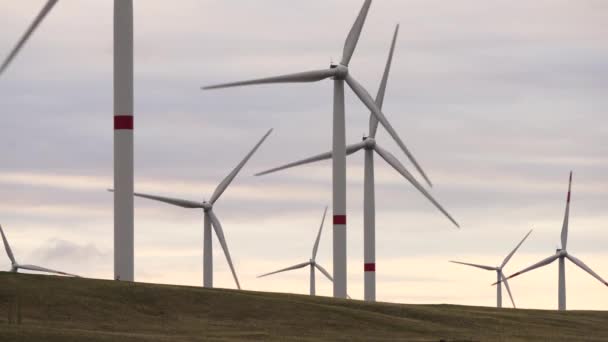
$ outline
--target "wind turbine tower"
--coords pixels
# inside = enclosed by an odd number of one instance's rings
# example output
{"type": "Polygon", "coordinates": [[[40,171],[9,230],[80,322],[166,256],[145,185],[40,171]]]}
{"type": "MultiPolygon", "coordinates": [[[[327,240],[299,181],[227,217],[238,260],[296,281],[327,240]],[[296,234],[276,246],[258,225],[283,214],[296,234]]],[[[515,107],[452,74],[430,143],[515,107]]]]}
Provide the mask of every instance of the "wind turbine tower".
{"type": "Polygon", "coordinates": [[[133,97],[133,0],[114,0],[114,124],[114,265],[114,278],[118,280],[134,281],[134,201],[133,197],[134,187],[134,162],[133,133],[134,125],[133,116],[134,112],[133,97]]]}
{"type": "MultiPolygon", "coordinates": [[[[113,119],[114,135],[114,187],[116,191],[114,198],[114,278],[129,281],[134,281],[134,226],[133,203],[133,180],[134,176],[133,167],[133,104],[133,0],[114,0],[114,115],[113,119]]],[[[48,0],[14,47],[0,65],[0,76],[2,75],[44,19],[59,0],[48,0]]]]}

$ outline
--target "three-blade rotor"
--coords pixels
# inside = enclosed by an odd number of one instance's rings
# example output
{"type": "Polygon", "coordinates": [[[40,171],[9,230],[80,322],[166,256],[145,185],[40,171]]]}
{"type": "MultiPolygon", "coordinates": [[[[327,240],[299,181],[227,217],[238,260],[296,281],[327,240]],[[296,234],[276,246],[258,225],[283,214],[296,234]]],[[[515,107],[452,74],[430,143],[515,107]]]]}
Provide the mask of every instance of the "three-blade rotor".
{"type": "MultiPolygon", "coordinates": [[[[219,241],[238,289],[240,289],[240,284],[232,261],[222,226],[219,220],[213,210],[213,206],[236,177],[247,162],[272,132],[271,128],[256,144],[252,149],[223,180],[219,183],[208,202],[200,202],[155,195],[140,193],[134,193],[134,196],[153,200],[189,209],[203,209],[208,217],[219,241]]],[[[114,191],[110,188],[110,192],[114,191]]]]}
{"type": "MultiPolygon", "coordinates": [[[[405,178],[438,209],[457,227],[460,227],[456,221],[430,194],[411,174],[395,156],[377,144],[374,138],[379,123],[377,113],[382,116],[381,110],[384,100],[385,93],[393,57],[396,41],[398,35],[399,25],[397,25],[394,32],[388,57],[385,66],[384,71],[377,95],[376,100],[370,100],[371,96],[353,79],[350,80],[355,83],[354,88],[363,93],[362,98],[366,102],[371,102],[374,108],[370,108],[371,112],[370,117],[370,130],[368,138],[361,142],[346,146],[346,154],[349,155],[364,148],[372,149],[405,178]]],[[[331,159],[334,154],[330,151],[264,171],[256,174],[256,176],[264,175],[294,167],[319,161],[331,159]]],[[[413,159],[411,155],[404,144],[400,144],[403,150],[413,159]]],[[[385,123],[390,126],[386,120],[385,123]]],[[[417,165],[414,159],[413,163],[417,165]]],[[[421,169],[418,170],[423,173],[421,169]]]]}
{"type": "Polygon", "coordinates": [[[313,247],[311,260],[301,263],[271,272],[263,274],[257,277],[258,278],[264,277],[275,274],[283,272],[302,268],[308,266],[313,267],[317,269],[326,276],[329,280],[333,282],[333,278],[328,271],[316,262],[316,257],[322,231],[328,208],[329,207],[325,207],[320,226],[313,247]]]}
{"type": "MultiPolygon", "coordinates": [[[[360,12],[347,37],[345,44],[341,63],[328,69],[317,70],[279,76],[227,83],[202,87],[203,90],[262,84],[314,82],[329,78],[345,80],[348,85],[357,96],[383,126],[389,134],[412,163],[428,184],[432,186],[430,180],[390,123],[386,118],[380,108],[372,98],[364,87],[349,73],[348,66],[353,54],[360,36],[369,8],[371,4],[371,0],[366,0],[360,12]]],[[[385,70],[385,74],[388,75],[397,34],[397,28],[393,36],[393,42],[385,70]]],[[[373,121],[369,126],[374,126],[373,121]]],[[[386,85],[386,79],[382,84],[386,85]]],[[[383,97],[383,90],[380,96],[383,97]]]]}
{"type": "Polygon", "coordinates": [[[608,283],[584,263],[569,253],[567,251],[568,227],[572,180],[572,170],[569,176],[568,191],[566,201],[566,206],[563,224],[561,234],[561,249],[557,251],[554,255],[548,257],[526,268],[511,275],[504,280],[510,279],[519,275],[550,264],[561,257],[569,260],[577,266],[607,286],[608,286],[608,283]]]}

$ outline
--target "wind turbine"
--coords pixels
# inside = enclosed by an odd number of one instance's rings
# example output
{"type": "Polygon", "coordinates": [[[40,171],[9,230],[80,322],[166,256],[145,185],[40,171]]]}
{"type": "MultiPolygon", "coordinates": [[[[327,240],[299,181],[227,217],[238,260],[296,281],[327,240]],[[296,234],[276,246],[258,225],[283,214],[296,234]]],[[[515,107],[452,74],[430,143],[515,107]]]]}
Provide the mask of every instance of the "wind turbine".
{"type": "Polygon", "coordinates": [[[344,85],[345,81],[357,96],[383,126],[400,147],[424,178],[431,185],[430,181],[413,156],[366,89],[352,76],[348,66],[356,47],[372,0],[366,0],[347,37],[344,45],[342,58],[339,64],[331,64],[329,68],[258,79],[208,86],[201,89],[212,89],[261,84],[282,83],[296,83],[315,82],[330,78],[334,80],[333,105],[333,146],[332,150],[333,218],[333,251],[334,297],[347,298],[346,206],[346,149],[345,126],[344,85]]]}
{"type": "MultiPolygon", "coordinates": [[[[514,277],[543,266],[549,265],[554,261],[559,259],[558,293],[558,310],[566,310],[566,292],[565,269],[565,259],[569,259],[573,263],[608,287],[608,283],[578,258],[567,252],[568,227],[569,219],[569,213],[571,194],[572,172],[570,172],[566,207],[565,212],[561,235],[561,249],[557,249],[555,254],[540,261],[526,268],[511,275],[505,279],[505,281],[514,277]]],[[[494,283],[499,285],[500,282],[494,283]]]]}
{"type": "Polygon", "coordinates": [[[11,267],[10,272],[18,272],[19,269],[34,271],[64,275],[78,277],[77,275],[72,274],[60,271],[54,270],[39,266],[35,265],[27,264],[19,264],[16,260],[11,249],[7,239],[4,233],[1,224],[0,227],[0,234],[2,235],[2,239],[5,247],[6,252],[11,262],[11,267]]]}
{"type": "MultiPolygon", "coordinates": [[[[114,275],[115,279],[134,281],[134,233],[133,198],[133,5],[132,0],[114,0],[114,129],[114,187],[116,191],[114,198],[114,275]]],[[[59,0],[48,0],[12,50],[0,66],[0,76],[5,71],[40,24],[59,0]]]]}
{"type": "MultiPolygon", "coordinates": [[[[406,179],[429,200],[449,219],[459,228],[458,224],[427,191],[390,152],[379,146],[375,139],[378,126],[378,121],[372,112],[370,115],[368,136],[363,138],[362,142],[346,146],[346,154],[350,155],[362,149],[364,150],[365,161],[364,176],[364,295],[365,301],[375,301],[376,297],[375,219],[375,192],[374,169],[374,151],[406,179]]],[[[387,83],[399,28],[398,24],[395,29],[388,57],[381,82],[375,102],[380,110],[382,107],[387,83]]],[[[332,152],[330,151],[255,174],[259,176],[294,167],[332,158],[332,152]]]]}
{"type": "Polygon", "coordinates": [[[310,295],[313,296],[316,294],[315,288],[315,268],[325,275],[329,280],[333,282],[333,279],[327,270],[320,265],[316,261],[316,257],[320,240],[322,230],[327,211],[327,207],[326,207],[323,215],[321,223],[312,252],[312,255],[309,261],[288,267],[283,269],[268,273],[258,276],[258,278],[264,277],[282,272],[303,268],[310,265],[310,295]]]}
{"type": "Polygon", "coordinates": [[[501,281],[504,282],[511,301],[514,308],[516,307],[509,285],[503,272],[504,267],[530,234],[531,234],[532,230],[530,230],[516,247],[505,258],[500,266],[489,266],[469,263],[457,261],[450,261],[450,262],[474,267],[479,268],[486,270],[492,271],[496,271],[498,284],[497,289],[497,307],[500,308],[502,307],[502,294],[501,281]]]}
{"type": "Polygon", "coordinates": [[[141,193],[134,193],[134,196],[150,199],[185,208],[192,209],[202,209],[204,218],[204,238],[203,261],[203,283],[204,287],[213,288],[213,258],[212,249],[211,226],[214,230],[219,241],[231,270],[234,279],[238,289],[240,289],[240,284],[234,268],[221,224],[213,210],[214,205],[220,197],[254,153],[270,134],[272,130],[271,128],[244,158],[224,179],[217,187],[211,196],[210,200],[201,202],[160,196],[141,193]]]}

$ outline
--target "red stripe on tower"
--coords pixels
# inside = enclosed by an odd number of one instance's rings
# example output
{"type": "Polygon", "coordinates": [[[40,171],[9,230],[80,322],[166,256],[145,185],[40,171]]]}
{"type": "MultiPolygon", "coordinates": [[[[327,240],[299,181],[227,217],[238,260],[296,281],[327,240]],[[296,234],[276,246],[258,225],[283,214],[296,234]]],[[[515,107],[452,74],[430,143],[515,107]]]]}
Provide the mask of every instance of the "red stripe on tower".
{"type": "Polygon", "coordinates": [[[115,115],[114,118],[114,129],[117,130],[133,130],[133,116],[131,115],[115,115]]]}
{"type": "Polygon", "coordinates": [[[375,272],[375,263],[365,263],[364,266],[364,271],[367,272],[375,272]]]}
{"type": "Polygon", "coordinates": [[[333,218],[333,224],[341,224],[346,225],[346,215],[334,215],[333,218]]]}
{"type": "Polygon", "coordinates": [[[570,200],[570,194],[571,196],[570,190],[567,195],[567,201],[569,204],[570,200]]]}

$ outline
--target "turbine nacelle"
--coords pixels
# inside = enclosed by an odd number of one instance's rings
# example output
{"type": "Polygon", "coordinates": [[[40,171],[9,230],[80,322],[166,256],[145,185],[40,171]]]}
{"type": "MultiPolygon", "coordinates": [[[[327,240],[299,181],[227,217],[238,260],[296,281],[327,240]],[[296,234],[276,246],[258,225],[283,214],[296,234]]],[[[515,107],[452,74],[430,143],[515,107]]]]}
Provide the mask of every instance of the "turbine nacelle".
{"type": "Polygon", "coordinates": [[[559,257],[564,257],[568,256],[568,254],[566,250],[561,249],[557,249],[556,252],[557,255],[559,255],[559,257]]]}

